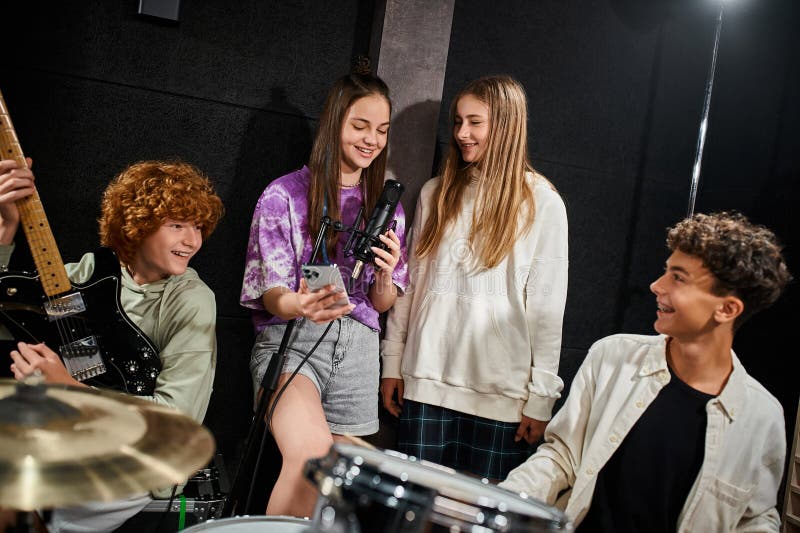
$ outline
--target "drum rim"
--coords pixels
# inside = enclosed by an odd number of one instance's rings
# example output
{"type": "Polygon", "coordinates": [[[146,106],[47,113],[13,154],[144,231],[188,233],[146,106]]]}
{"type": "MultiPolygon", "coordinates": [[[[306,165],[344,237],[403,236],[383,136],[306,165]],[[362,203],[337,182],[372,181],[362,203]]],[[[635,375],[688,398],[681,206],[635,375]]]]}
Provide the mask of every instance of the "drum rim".
{"type": "MultiPolygon", "coordinates": [[[[358,467],[360,472],[368,467],[382,477],[390,478],[405,488],[416,486],[434,491],[434,498],[430,505],[431,511],[429,519],[440,525],[476,525],[475,522],[461,521],[438,502],[438,498],[479,509],[484,517],[484,523],[488,523],[500,515],[508,517],[517,525],[533,523],[548,529],[556,527],[561,531],[568,531],[571,521],[563,511],[532,498],[464,475],[452,469],[438,464],[425,462],[393,450],[370,449],[346,443],[334,443],[325,459],[330,459],[334,465],[342,461],[358,467]],[[455,486],[438,487],[424,484],[424,480],[414,479],[413,473],[432,475],[434,481],[441,477],[445,481],[448,474],[458,476],[461,487],[455,486]],[[404,472],[406,478],[384,468],[387,463],[400,467],[409,465],[409,472],[404,472]],[[471,494],[463,492],[464,487],[484,490],[487,494],[471,494]],[[510,504],[499,497],[506,496],[515,501],[510,504]]],[[[357,491],[362,495],[366,490],[379,493],[387,498],[391,497],[391,491],[379,489],[364,476],[357,475],[345,482],[340,489],[357,491]]],[[[336,477],[333,472],[325,472],[327,477],[336,477]]],[[[413,492],[405,489],[404,493],[413,492]]],[[[517,529],[510,524],[512,530],[517,529]]]]}
{"type": "Polygon", "coordinates": [[[210,519],[194,525],[182,530],[183,532],[202,531],[206,529],[212,529],[216,526],[223,525],[227,523],[268,522],[300,524],[305,524],[312,528],[314,523],[312,520],[290,516],[276,515],[278,516],[256,515],[243,515],[241,516],[228,517],[217,519],[210,519]]]}

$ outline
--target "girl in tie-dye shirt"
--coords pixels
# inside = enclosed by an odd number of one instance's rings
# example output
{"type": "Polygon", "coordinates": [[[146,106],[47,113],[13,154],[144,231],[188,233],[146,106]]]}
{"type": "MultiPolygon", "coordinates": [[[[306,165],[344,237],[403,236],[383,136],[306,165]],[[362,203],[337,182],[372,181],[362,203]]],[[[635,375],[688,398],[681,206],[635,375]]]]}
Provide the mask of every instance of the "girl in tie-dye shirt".
{"type": "MultiPolygon", "coordinates": [[[[287,352],[287,360],[280,377],[279,388],[299,366],[298,374],[283,393],[271,419],[271,428],[283,458],[283,468],[268,503],[267,514],[310,516],[316,499],[316,492],[302,477],[302,467],[309,458],[325,455],[333,441],[343,434],[368,435],[378,430],[378,314],[389,309],[408,281],[405,251],[405,220],[401,205],[396,210],[397,227],[380,238],[389,249],[372,248],[376,255],[375,265],[369,265],[348,289],[350,304],[342,307],[334,305],[342,297],[331,286],[311,293],[301,275],[301,265],[309,261],[322,214],[351,227],[361,206],[368,217],[383,187],[391,106],[385,82],[367,73],[353,73],[338,80],[329,92],[320,121],[309,164],[270,183],[257,203],[250,232],[240,304],[252,310],[257,336],[250,363],[256,391],[285,330],[286,320],[298,319],[287,352]],[[304,365],[300,361],[324,333],[324,339],[304,365]]],[[[344,277],[350,277],[355,260],[345,256],[343,249],[349,235],[328,230],[324,245],[326,259],[339,265],[344,277]]]]}

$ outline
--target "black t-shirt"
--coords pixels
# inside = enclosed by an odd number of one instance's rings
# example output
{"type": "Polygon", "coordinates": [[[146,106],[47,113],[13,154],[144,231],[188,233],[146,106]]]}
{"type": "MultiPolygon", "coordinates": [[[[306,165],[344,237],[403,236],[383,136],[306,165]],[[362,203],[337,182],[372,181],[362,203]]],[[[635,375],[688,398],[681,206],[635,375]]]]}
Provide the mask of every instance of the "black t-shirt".
{"type": "Polygon", "coordinates": [[[660,392],[633,427],[599,474],[590,509],[577,530],[582,533],[605,532],[675,532],[679,515],[703,461],[707,418],[705,409],[707,402],[714,397],[694,389],[682,381],[670,370],[671,380],[660,392]]]}

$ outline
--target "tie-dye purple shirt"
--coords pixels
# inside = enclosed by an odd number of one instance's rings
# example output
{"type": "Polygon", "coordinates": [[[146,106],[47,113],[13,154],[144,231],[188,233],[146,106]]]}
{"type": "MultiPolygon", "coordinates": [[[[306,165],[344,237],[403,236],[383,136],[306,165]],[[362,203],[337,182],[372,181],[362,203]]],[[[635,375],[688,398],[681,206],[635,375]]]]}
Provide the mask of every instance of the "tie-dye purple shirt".
{"type": "MultiPolygon", "coordinates": [[[[261,296],[269,289],[280,286],[296,291],[299,285],[301,265],[310,260],[314,238],[308,234],[308,209],[307,196],[310,183],[310,170],[305,167],[281,177],[269,184],[257,202],[250,230],[243,284],[240,299],[241,305],[252,310],[255,329],[259,333],[265,326],[286,322],[264,310],[261,296]]],[[[369,288],[374,280],[374,268],[370,265],[366,265],[361,275],[348,292],[351,303],[356,304],[350,316],[369,327],[379,331],[378,314],[368,297],[369,288]]],[[[406,289],[408,282],[407,256],[405,246],[405,218],[402,206],[398,204],[395,216],[397,223],[395,230],[401,242],[401,256],[392,276],[395,285],[402,291],[406,289]]],[[[341,222],[346,226],[352,226],[362,204],[362,192],[360,188],[340,189],[340,200],[341,222]]],[[[353,257],[344,257],[343,249],[350,234],[342,232],[339,236],[335,257],[329,257],[330,262],[338,264],[345,278],[351,274],[355,261],[353,257]]]]}

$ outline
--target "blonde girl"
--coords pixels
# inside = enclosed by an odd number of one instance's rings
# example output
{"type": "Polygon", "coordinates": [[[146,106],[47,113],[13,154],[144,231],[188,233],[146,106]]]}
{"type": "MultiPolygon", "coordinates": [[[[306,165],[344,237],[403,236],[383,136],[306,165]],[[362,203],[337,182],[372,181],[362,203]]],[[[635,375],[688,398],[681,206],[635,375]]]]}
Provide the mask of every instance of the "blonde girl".
{"type": "Polygon", "coordinates": [[[567,219],[564,203],[549,181],[530,166],[527,150],[527,104],[523,87],[509,76],[492,76],[473,81],[455,96],[450,113],[453,134],[440,176],[427,182],[421,191],[409,242],[410,285],[390,314],[382,350],[383,365],[381,391],[385,408],[400,418],[398,448],[405,453],[491,479],[504,479],[508,472],[526,459],[543,432],[564,383],[558,376],[563,314],[566,300],[568,260],[567,219]]]}

